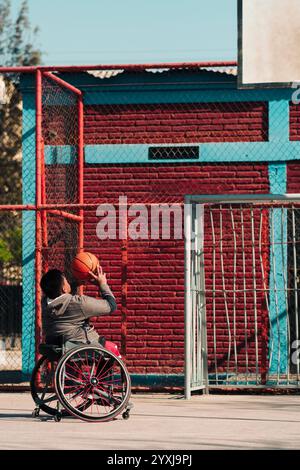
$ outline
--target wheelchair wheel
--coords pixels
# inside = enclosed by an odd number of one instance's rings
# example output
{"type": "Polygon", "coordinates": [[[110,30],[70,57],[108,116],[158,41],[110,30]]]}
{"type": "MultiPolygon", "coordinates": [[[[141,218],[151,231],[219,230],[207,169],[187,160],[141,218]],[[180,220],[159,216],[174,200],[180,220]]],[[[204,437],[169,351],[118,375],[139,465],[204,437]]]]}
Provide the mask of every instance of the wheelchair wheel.
{"type": "MultiPolygon", "coordinates": [[[[59,400],[56,393],[54,383],[54,379],[56,366],[56,362],[52,361],[47,356],[42,356],[36,364],[31,375],[30,386],[31,394],[34,401],[37,406],[33,413],[33,417],[39,416],[39,409],[50,415],[55,417],[58,412],[57,403],[59,400]]],[[[85,402],[81,403],[81,410],[83,410],[91,404],[88,398],[85,402]]],[[[61,416],[70,416],[70,414],[67,410],[63,409],[60,412],[61,416]]]]}
{"type": "MultiPolygon", "coordinates": [[[[33,399],[35,403],[39,408],[45,412],[50,415],[55,416],[57,412],[57,408],[56,404],[58,400],[55,390],[54,385],[54,377],[55,363],[49,360],[46,356],[42,356],[38,361],[35,366],[32,373],[31,378],[30,384],[31,394],[33,399]]],[[[39,416],[36,412],[34,416],[39,416]]],[[[64,412],[65,415],[69,413],[64,412]]]]}
{"type": "Polygon", "coordinates": [[[124,364],[119,358],[109,351],[99,346],[89,345],[70,350],[60,360],[57,366],[55,374],[55,387],[56,393],[60,401],[66,410],[73,415],[85,421],[95,422],[111,420],[123,411],[127,405],[130,397],[131,388],[130,377],[124,364]],[[84,409],[81,407],[85,402],[84,409]],[[87,406],[87,400],[90,400],[87,406]]]}

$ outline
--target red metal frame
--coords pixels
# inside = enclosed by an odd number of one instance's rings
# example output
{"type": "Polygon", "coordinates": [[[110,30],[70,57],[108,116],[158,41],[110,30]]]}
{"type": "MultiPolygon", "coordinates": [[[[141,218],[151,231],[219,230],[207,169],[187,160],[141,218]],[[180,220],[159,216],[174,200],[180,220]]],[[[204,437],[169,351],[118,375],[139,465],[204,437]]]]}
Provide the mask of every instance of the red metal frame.
{"type": "MultiPolygon", "coordinates": [[[[42,294],[40,284],[42,273],[42,248],[48,246],[47,227],[47,213],[75,221],[79,224],[79,251],[83,250],[84,233],[83,228],[83,218],[84,214],[83,207],[79,209],[79,215],[74,214],[61,210],[57,204],[46,205],[46,188],[45,173],[44,144],[42,134],[42,80],[43,76],[53,81],[63,88],[75,94],[78,99],[78,200],[79,206],[84,206],[83,188],[84,148],[83,119],[83,99],[81,91],[63,80],[48,72],[44,72],[41,68],[35,68],[36,78],[36,202],[35,206],[24,205],[14,206],[2,206],[0,209],[11,208],[20,210],[31,209],[36,211],[36,237],[35,270],[36,296],[35,300],[36,306],[35,356],[38,358],[38,346],[42,339],[42,317],[41,306],[42,294]]],[[[47,260],[46,258],[44,268],[47,269],[47,260]]],[[[66,207],[75,207],[71,204],[67,204],[66,207]]]]}
{"type": "Polygon", "coordinates": [[[40,284],[42,273],[42,215],[39,209],[42,202],[42,183],[41,179],[42,169],[42,94],[42,72],[39,70],[36,71],[36,210],[36,240],[35,263],[36,303],[36,327],[35,331],[36,347],[36,357],[37,355],[37,345],[39,345],[41,341],[42,323],[41,300],[41,289],[40,284]]]}
{"type": "Polygon", "coordinates": [[[122,259],[121,263],[122,267],[121,272],[121,282],[122,286],[121,301],[121,352],[122,356],[126,356],[126,350],[127,328],[127,304],[128,282],[127,276],[128,266],[128,239],[122,240],[122,245],[121,249],[122,259]]]}
{"type": "MultiPolygon", "coordinates": [[[[44,140],[42,140],[42,159],[41,166],[42,164],[41,179],[41,193],[42,191],[41,198],[42,204],[46,204],[46,191],[45,170],[45,161],[44,144],[44,140]]],[[[48,247],[48,239],[47,218],[47,213],[46,211],[42,211],[41,216],[42,220],[42,239],[43,247],[48,247]]],[[[47,272],[48,268],[48,259],[44,259],[44,268],[47,272]]]]}
{"type": "MultiPolygon", "coordinates": [[[[78,198],[79,204],[83,204],[84,202],[83,177],[84,179],[84,115],[83,98],[82,93],[78,97],[78,105],[77,109],[78,115],[78,133],[79,131],[78,140],[78,198]]],[[[79,233],[78,238],[79,248],[79,252],[83,251],[84,239],[84,212],[83,208],[79,208],[79,217],[81,220],[79,223],[79,233]]],[[[83,286],[79,286],[79,294],[82,295],[84,290],[83,286]]]]}
{"type": "Polygon", "coordinates": [[[13,210],[17,211],[30,210],[36,210],[36,206],[34,205],[0,205],[0,211],[4,211],[13,210]]]}
{"type": "Polygon", "coordinates": [[[62,79],[51,73],[45,71],[44,73],[43,71],[43,76],[53,81],[60,86],[67,89],[78,96],[82,97],[82,93],[81,91],[62,79]]]}
{"type": "MultiPolygon", "coordinates": [[[[84,173],[84,118],[83,99],[82,92],[78,98],[78,125],[79,129],[78,150],[78,200],[80,205],[83,205],[84,201],[83,181],[84,173]]],[[[81,219],[79,226],[79,251],[83,251],[84,236],[83,223],[84,211],[81,207],[79,211],[79,216],[81,219]]]]}
{"type": "Polygon", "coordinates": [[[68,72],[94,70],[127,70],[132,71],[150,69],[157,69],[168,68],[175,69],[190,68],[213,67],[224,67],[237,66],[237,61],[209,61],[207,62],[193,62],[171,63],[157,63],[135,64],[116,64],[112,65],[108,64],[93,65],[59,66],[39,66],[17,67],[0,67],[0,73],[32,73],[38,70],[45,72],[68,72]]]}
{"type": "MultiPolygon", "coordinates": [[[[61,209],[65,209],[69,208],[74,209],[95,208],[99,206],[99,201],[94,203],[90,203],[74,204],[70,203],[62,204],[64,203],[52,204],[41,204],[38,210],[42,211],[46,211],[50,213],[52,212],[58,215],[75,220],[79,222],[81,221],[81,217],[64,211],[61,209]]],[[[0,211],[13,210],[19,211],[28,210],[37,210],[36,205],[0,205],[0,211]]],[[[157,202],[151,203],[146,202],[144,206],[157,206],[157,202]]],[[[184,202],[178,202],[177,205],[184,205],[184,202]]],[[[119,204],[120,208],[123,205],[119,204]]]]}

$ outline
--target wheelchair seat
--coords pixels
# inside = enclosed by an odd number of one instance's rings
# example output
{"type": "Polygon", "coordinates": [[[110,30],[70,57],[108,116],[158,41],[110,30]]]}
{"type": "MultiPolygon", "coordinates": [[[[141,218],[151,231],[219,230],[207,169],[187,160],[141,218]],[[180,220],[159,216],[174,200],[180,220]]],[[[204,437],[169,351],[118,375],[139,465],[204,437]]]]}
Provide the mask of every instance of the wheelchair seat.
{"type": "Polygon", "coordinates": [[[57,360],[61,357],[62,351],[62,347],[58,345],[52,344],[47,344],[44,343],[40,344],[38,349],[40,354],[47,357],[48,359],[52,361],[57,360]]]}

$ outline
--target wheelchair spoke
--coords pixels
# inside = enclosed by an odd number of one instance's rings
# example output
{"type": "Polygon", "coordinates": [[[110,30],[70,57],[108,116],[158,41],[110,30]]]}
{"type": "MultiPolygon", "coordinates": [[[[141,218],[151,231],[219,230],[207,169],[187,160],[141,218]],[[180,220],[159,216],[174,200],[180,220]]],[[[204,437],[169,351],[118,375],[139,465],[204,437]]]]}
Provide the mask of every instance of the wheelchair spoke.
{"type": "Polygon", "coordinates": [[[73,376],[68,373],[66,373],[65,378],[67,380],[69,380],[76,383],[76,384],[83,385],[84,385],[84,382],[81,382],[83,381],[73,376]]]}
{"type": "Polygon", "coordinates": [[[95,375],[94,374],[95,369],[96,365],[94,361],[92,367],[91,372],[91,376],[95,375]]]}
{"type": "Polygon", "coordinates": [[[65,354],[58,366],[58,370],[56,376],[56,388],[59,398],[70,413],[87,421],[104,421],[111,419],[123,409],[129,399],[130,387],[130,378],[121,360],[117,358],[108,351],[96,346],[90,345],[80,347],[65,354]]]}
{"type": "Polygon", "coordinates": [[[78,374],[78,372],[81,376],[82,372],[82,369],[76,368],[72,366],[74,365],[68,364],[68,368],[73,370],[73,373],[78,374]]]}

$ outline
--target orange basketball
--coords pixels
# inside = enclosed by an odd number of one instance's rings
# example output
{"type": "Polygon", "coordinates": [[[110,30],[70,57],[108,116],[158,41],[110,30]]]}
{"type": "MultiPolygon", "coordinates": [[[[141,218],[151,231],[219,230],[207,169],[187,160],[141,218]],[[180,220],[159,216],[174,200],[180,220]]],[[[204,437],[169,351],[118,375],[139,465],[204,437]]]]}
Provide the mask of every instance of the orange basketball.
{"type": "Polygon", "coordinates": [[[71,268],[73,276],[77,281],[81,281],[86,280],[90,278],[89,271],[95,271],[99,262],[96,256],[91,253],[87,252],[79,252],[73,260],[71,264],[71,268]]]}

